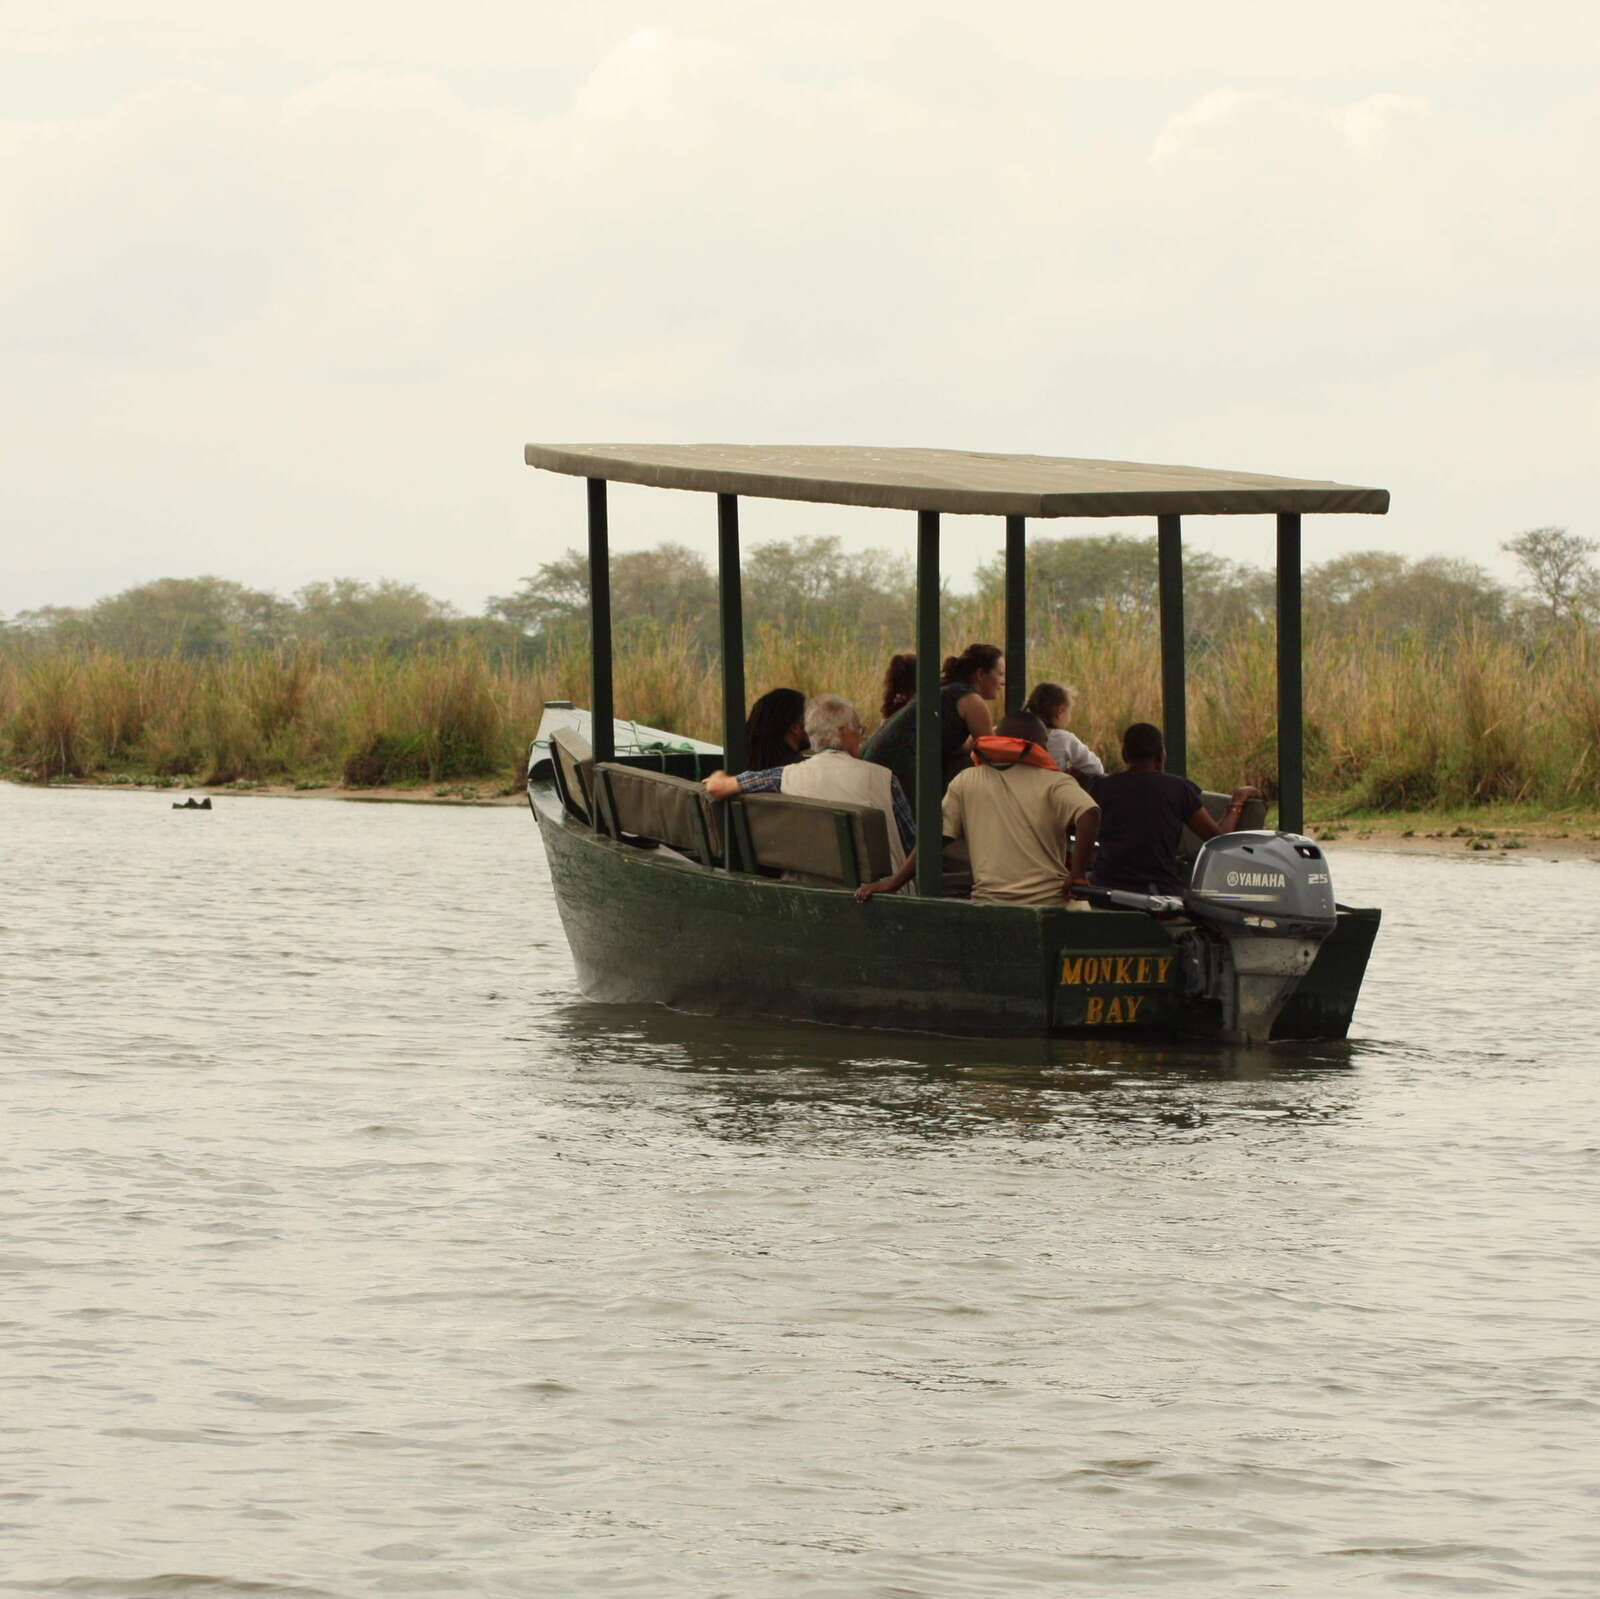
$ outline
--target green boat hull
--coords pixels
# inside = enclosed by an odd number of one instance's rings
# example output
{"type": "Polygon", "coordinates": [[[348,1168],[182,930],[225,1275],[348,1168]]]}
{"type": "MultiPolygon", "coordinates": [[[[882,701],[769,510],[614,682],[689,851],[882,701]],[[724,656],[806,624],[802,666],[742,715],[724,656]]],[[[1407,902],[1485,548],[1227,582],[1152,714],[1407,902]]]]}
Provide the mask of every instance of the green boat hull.
{"type": "MultiPolygon", "coordinates": [[[[704,867],[667,851],[638,848],[597,834],[562,811],[553,791],[535,785],[529,796],[547,851],[555,898],[585,995],[611,1003],[657,1003],[688,1011],[969,1036],[1150,1034],[1217,1036],[1222,1022],[1217,1004],[1185,998],[1179,950],[1160,923],[1143,913],[1008,906],[884,894],[861,906],[848,891],[810,887],[704,867]]],[[[1337,926],[1274,1025],[1273,1039],[1345,1038],[1381,914],[1375,909],[1340,909],[1337,926]]]]}

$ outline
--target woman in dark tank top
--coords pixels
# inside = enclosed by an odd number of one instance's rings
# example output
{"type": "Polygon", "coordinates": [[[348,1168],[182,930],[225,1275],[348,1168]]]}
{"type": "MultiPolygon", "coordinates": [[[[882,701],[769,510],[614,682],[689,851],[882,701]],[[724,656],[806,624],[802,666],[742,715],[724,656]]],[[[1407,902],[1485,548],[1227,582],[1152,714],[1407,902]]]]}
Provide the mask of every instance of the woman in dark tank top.
{"type": "MultiPolygon", "coordinates": [[[[967,765],[972,739],[993,733],[993,719],[987,701],[1000,699],[1005,687],[1005,660],[1000,648],[986,644],[972,644],[960,655],[947,658],[942,668],[939,707],[944,787],[967,765]]],[[[908,796],[915,793],[915,699],[908,701],[886,719],[861,748],[861,757],[887,767],[898,777],[908,796]]],[[[903,674],[913,657],[898,655],[891,663],[891,673],[898,667],[903,674]]]]}

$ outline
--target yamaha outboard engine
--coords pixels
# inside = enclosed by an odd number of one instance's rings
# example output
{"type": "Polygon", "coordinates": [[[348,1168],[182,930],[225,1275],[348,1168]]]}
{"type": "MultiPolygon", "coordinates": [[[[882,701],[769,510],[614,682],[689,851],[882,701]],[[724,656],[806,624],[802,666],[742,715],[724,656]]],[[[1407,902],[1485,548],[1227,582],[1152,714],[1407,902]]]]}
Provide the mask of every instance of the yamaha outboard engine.
{"type": "Polygon", "coordinates": [[[1255,831],[1230,833],[1208,840],[1200,850],[1183,903],[1189,918],[1209,937],[1200,956],[1208,969],[1197,975],[1205,992],[1221,1000],[1224,1036],[1238,1043],[1265,1043],[1285,1001],[1310,969],[1322,942],[1335,927],[1336,907],[1328,865],[1318,845],[1297,834],[1255,831]]]}

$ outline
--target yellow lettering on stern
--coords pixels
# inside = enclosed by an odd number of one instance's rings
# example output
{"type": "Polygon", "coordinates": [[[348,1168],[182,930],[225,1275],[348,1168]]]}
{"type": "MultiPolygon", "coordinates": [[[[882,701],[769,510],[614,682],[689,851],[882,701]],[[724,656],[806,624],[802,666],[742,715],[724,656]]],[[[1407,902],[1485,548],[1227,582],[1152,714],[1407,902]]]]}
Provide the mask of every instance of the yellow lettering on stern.
{"type": "Polygon", "coordinates": [[[1143,997],[1123,995],[1104,1000],[1095,997],[1088,1000],[1085,1020],[1086,1024],[1124,1025],[1136,1022],[1144,1001],[1143,997]]]}
{"type": "Polygon", "coordinates": [[[1109,993],[1084,992],[1081,1025],[1091,1027],[1128,1026],[1140,1023],[1151,992],[1168,986],[1176,956],[1133,953],[1061,956],[1060,984],[1084,990],[1099,988],[1113,990],[1109,993]]]}
{"type": "Polygon", "coordinates": [[[1062,958],[1060,981],[1062,986],[1086,986],[1112,984],[1127,987],[1165,986],[1175,957],[1146,955],[1098,956],[1069,955],[1062,958]]]}

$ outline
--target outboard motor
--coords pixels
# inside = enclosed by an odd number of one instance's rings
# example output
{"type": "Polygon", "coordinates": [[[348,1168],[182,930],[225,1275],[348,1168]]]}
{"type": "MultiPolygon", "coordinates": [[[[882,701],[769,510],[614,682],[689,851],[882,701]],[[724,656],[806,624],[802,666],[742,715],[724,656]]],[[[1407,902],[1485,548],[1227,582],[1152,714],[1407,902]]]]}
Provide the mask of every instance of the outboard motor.
{"type": "Polygon", "coordinates": [[[1183,904],[1188,916],[1208,937],[1199,955],[1206,969],[1196,975],[1204,992],[1222,1001],[1224,1036],[1234,1043],[1265,1043],[1282,1006],[1311,967],[1322,941],[1334,930],[1337,910],[1327,862],[1318,844],[1295,833],[1233,832],[1208,840],[1200,850],[1183,904]]]}

